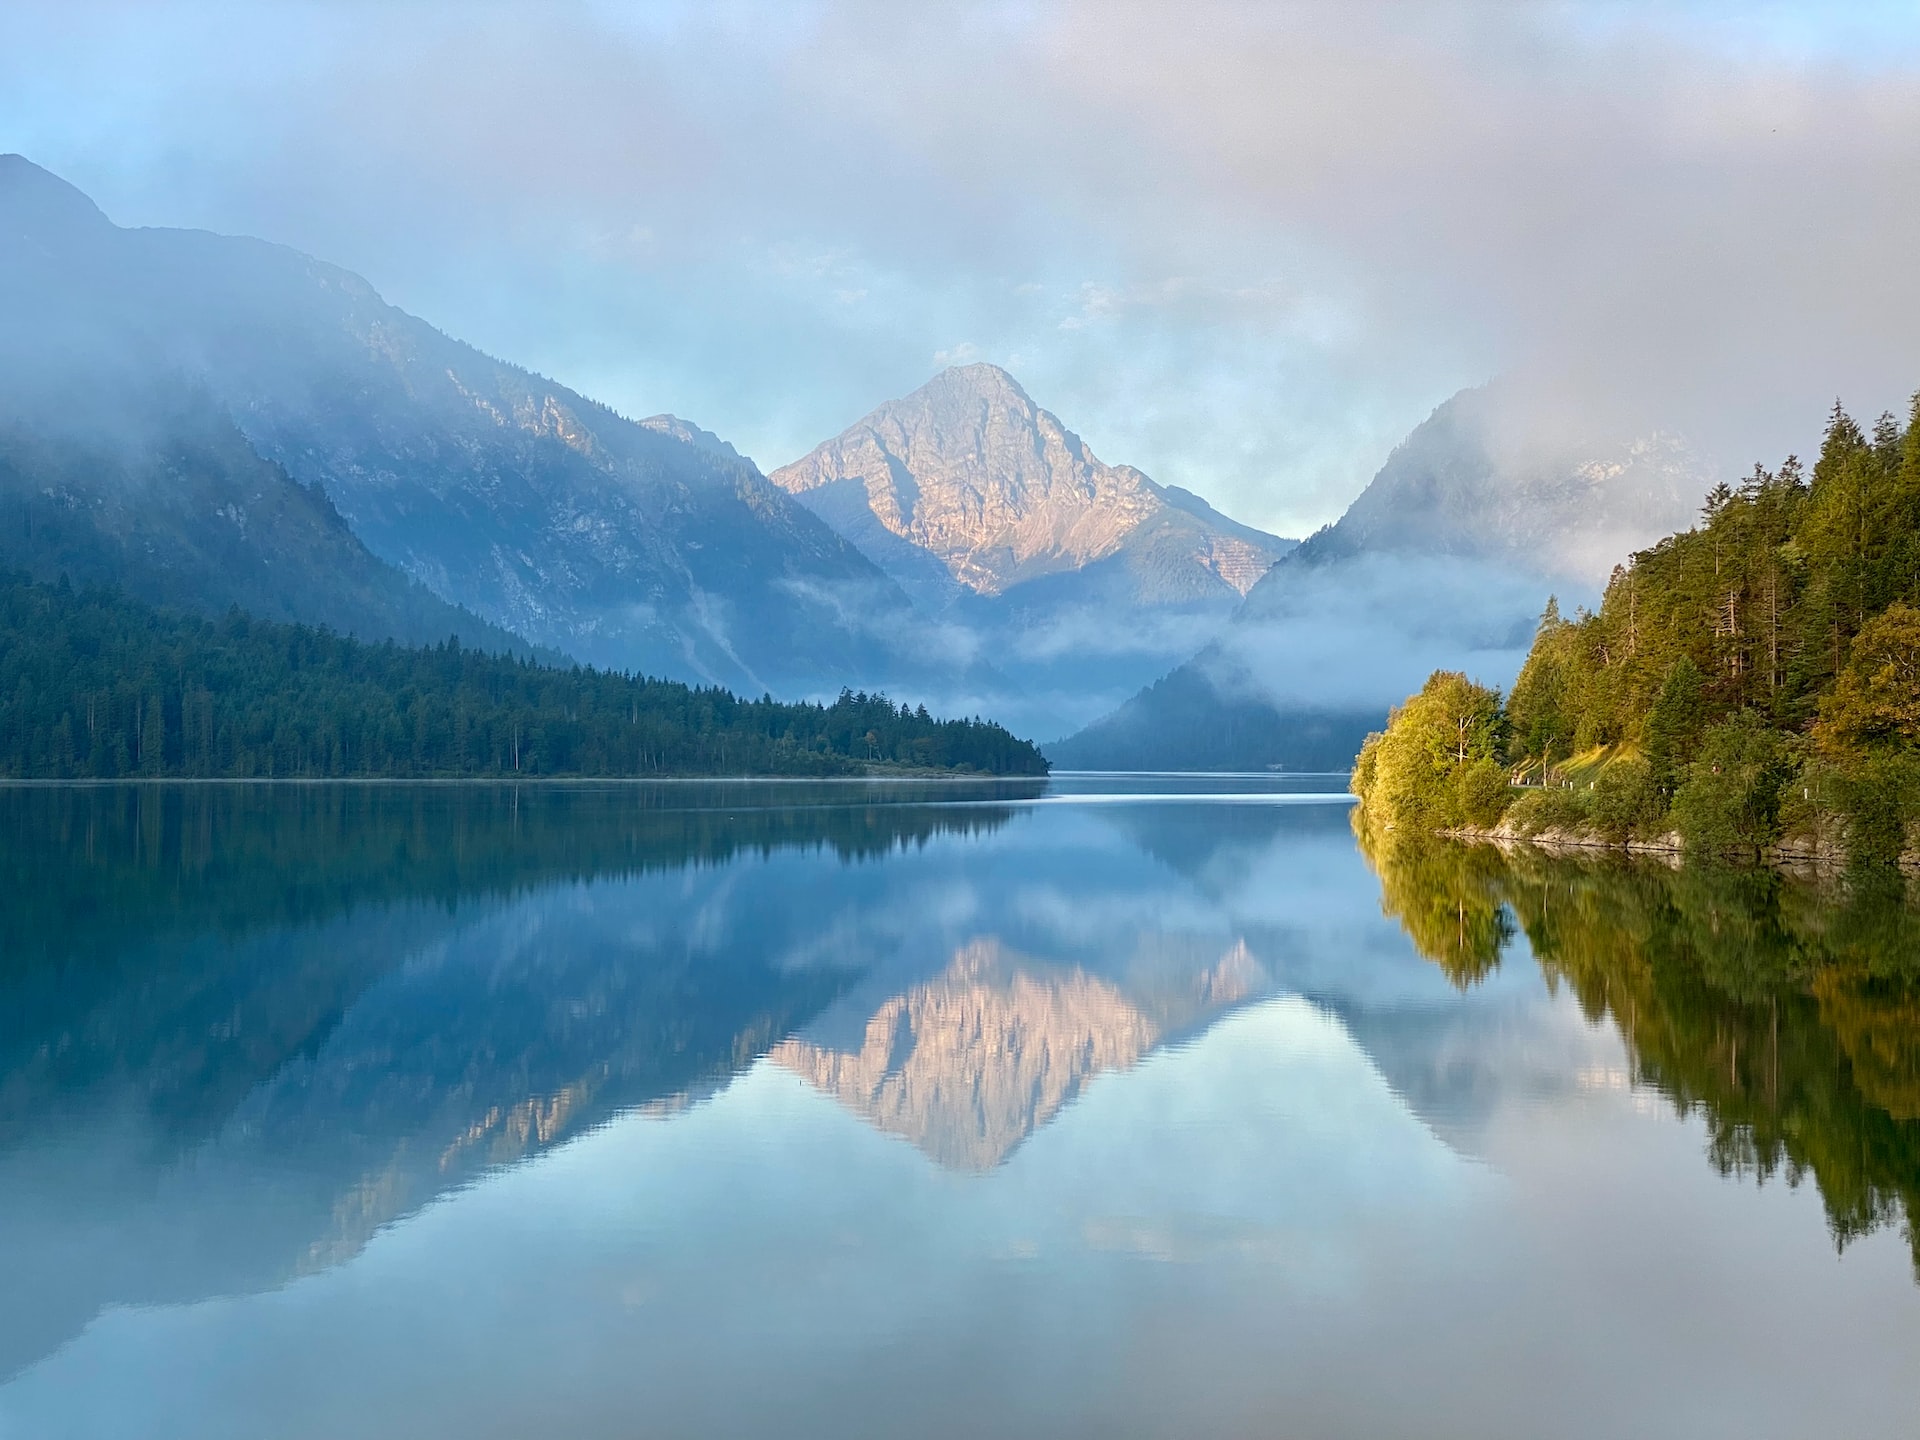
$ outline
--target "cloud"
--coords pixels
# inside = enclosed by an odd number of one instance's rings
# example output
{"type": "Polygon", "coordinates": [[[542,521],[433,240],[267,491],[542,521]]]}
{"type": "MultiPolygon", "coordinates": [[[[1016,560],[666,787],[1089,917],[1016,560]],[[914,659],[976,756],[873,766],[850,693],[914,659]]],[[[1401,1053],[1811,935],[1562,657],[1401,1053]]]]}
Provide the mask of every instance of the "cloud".
{"type": "MultiPolygon", "coordinates": [[[[1199,662],[1208,679],[1226,696],[1263,699],[1281,709],[1387,709],[1418,689],[1433,669],[1459,669],[1485,684],[1509,688],[1524,660],[1552,583],[1503,564],[1460,558],[1396,554],[1364,557],[1290,572],[1284,610],[1234,625],[1199,662]]],[[[1567,611],[1596,597],[1561,585],[1559,598],[1567,611]]]]}
{"type": "Polygon", "coordinates": [[[1198,491],[1239,517],[1297,534],[1336,515],[1405,432],[1451,390],[1501,372],[1526,373],[1561,409],[1685,431],[1737,468],[1807,446],[1836,390],[1870,414],[1920,383],[1920,134],[1920,24],[1897,8],[1526,3],[1121,5],[1084,0],[1008,5],[834,3],[692,6],[105,6],[24,2],[8,7],[12,43],[0,57],[0,141],[71,175],[123,222],[188,224],[267,235],[347,264],[435,323],[637,413],[686,413],[776,464],[917,384],[962,335],[982,358],[1019,356],[1026,385],[1105,456],[1198,491]]]}

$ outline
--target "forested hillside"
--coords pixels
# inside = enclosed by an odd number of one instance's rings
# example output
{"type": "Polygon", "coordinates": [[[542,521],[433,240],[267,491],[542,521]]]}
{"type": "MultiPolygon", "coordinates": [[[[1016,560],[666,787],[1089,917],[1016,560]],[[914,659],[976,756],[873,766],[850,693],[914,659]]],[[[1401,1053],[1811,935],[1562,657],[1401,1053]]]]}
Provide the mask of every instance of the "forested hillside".
{"type": "Polygon", "coordinates": [[[1856,860],[1891,861],[1906,848],[1920,803],[1920,400],[1905,428],[1885,414],[1868,434],[1836,404],[1811,474],[1792,456],[1774,472],[1758,467],[1737,490],[1721,484],[1707,496],[1700,525],[1637,554],[1614,571],[1599,612],[1565,619],[1551,605],[1507,702],[1456,675],[1437,675],[1364,750],[1354,783],[1372,811],[1426,825],[1487,824],[1506,816],[1515,828],[1589,829],[1616,840],[1678,832],[1692,849],[1755,851],[1786,841],[1815,851],[1843,844],[1856,860]],[[1507,770],[1541,787],[1509,805],[1507,770]]]}
{"type": "Polygon", "coordinates": [[[845,693],[829,706],[740,700],[728,692],[581,668],[555,668],[463,648],[456,638],[426,649],[360,642],[316,628],[254,621],[235,609],[220,622],[167,614],[108,590],[43,585],[12,577],[0,580],[0,774],[16,777],[194,776],[217,777],[786,774],[855,774],[875,764],[1002,774],[1044,774],[1039,751],[997,725],[975,719],[943,721],[875,695],[845,693]]]}

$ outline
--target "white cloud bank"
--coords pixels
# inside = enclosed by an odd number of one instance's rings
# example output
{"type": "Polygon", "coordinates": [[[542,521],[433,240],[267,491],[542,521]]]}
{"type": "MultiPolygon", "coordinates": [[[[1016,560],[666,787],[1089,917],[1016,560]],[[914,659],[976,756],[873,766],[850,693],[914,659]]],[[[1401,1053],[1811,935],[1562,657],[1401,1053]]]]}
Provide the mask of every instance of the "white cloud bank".
{"type": "Polygon", "coordinates": [[[1679,428],[1738,468],[1806,445],[1835,391],[1868,412],[1902,403],[1920,366],[1920,21],[1896,7],[1110,3],[427,6],[96,5],[15,0],[0,57],[0,148],[19,149],[84,185],[122,222],[186,224],[265,234],[361,269],[394,299],[487,348],[545,369],[633,413],[687,413],[775,465],[924,379],[942,354],[1018,360],[1023,380],[1104,454],[1198,491],[1238,517],[1297,534],[1338,513],[1404,432],[1451,390],[1499,372],[1528,374],[1581,421],[1679,428]]]}

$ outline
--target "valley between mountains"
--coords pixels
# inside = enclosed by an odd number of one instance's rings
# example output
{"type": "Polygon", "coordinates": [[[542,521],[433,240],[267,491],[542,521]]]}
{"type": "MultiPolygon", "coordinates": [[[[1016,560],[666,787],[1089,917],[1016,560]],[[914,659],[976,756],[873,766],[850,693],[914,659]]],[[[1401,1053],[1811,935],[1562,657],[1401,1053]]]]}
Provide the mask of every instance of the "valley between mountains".
{"type": "MultiPolygon", "coordinates": [[[[1546,596],[1597,594],[1607,560],[1676,527],[1706,483],[1682,441],[1657,435],[1540,445],[1524,434],[1524,403],[1499,383],[1457,395],[1410,435],[1338,522],[1301,543],[1233,520],[1190,491],[1103,458],[997,365],[961,365],[876,408],[802,457],[764,472],[723,438],[671,414],[634,420],[547,378],[489,356],[389,304],[361,277],[277,244],[204,232],[117,227],[82,193],[19,155],[0,157],[0,567],[35,583],[114,587],[134,602],[212,618],[229,612],[414,646],[457,638],[467,649],[799,702],[884,694],[935,715],[987,716],[1040,743],[1055,764],[1084,768],[1345,769],[1364,735],[1437,662],[1516,670],[1546,596]]],[[[132,758],[155,708],[164,766],[185,752],[187,688],[155,679],[122,696],[132,758]]],[[[469,722],[454,690],[442,716],[448,735],[469,722]]],[[[317,734],[297,746],[302,766],[331,751],[317,734]]],[[[518,734],[509,711],[493,711],[500,735],[518,734]]]]}

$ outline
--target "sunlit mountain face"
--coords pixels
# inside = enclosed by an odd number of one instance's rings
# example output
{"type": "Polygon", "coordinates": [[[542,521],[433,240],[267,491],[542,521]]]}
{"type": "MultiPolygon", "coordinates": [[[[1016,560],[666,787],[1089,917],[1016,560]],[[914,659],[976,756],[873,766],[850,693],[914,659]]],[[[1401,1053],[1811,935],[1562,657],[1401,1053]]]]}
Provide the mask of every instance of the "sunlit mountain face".
{"type": "MultiPolygon", "coordinates": [[[[0,791],[0,862],[19,902],[0,921],[0,1413],[8,1421],[73,1412],[90,1366],[128,1363],[129,1345],[169,1369],[130,1433],[245,1430],[248,1396],[222,1387],[202,1347],[231,1350],[244,1326],[263,1376],[311,1363],[381,1375],[420,1404],[478,1423],[482,1411],[606,1426],[639,1392],[690,1428],[767,1419],[761,1395],[711,1383],[710,1337],[724,1314],[794,1381],[807,1427],[849,1427],[843,1392],[803,1381],[863,1354],[874,1336],[918,1336],[915,1386],[961,1382],[942,1358],[964,1349],[996,1385],[997,1418],[1029,1417],[1045,1400],[1022,1381],[1037,1353],[1078,1404],[1110,1342],[1064,1320],[1097,1312],[1122,1332],[1171,1305],[1213,1351],[1279,1326],[1315,1357],[1288,1385],[1358,1364],[1376,1304],[1469,1315],[1475,1344],[1500,1355],[1556,1308],[1563,1324],[1646,1323],[1643,1293],[1603,1282],[1639,1257],[1748,1273],[1757,1236],[1831,1326],[1837,1241],[1852,1304],[1900,1324],[1920,1296],[1901,1229],[1915,1193],[1910,1058],[1899,1045],[1911,996],[1897,957],[1907,911],[1778,881],[1758,891],[1661,871],[1383,847],[1355,835],[1345,801],[1304,781],[97,788],[0,791]],[[456,1396],[395,1357],[443,1347],[488,1360],[456,1396]],[[554,1347],[575,1356],[573,1388],[553,1388],[554,1347]],[[1499,1305],[1460,1309],[1461,1287],[1499,1288],[1499,1305]]],[[[1251,1364],[1209,1402],[1268,1413],[1274,1376],[1251,1364]]],[[[1145,1360],[1158,1401],[1188,1407],[1184,1350],[1145,1360]]],[[[1340,1388],[1342,1405],[1369,1407],[1372,1391],[1340,1388]]]]}
{"type": "Polygon", "coordinates": [[[1011,373],[989,363],[948,368],[912,394],[882,405],[805,456],[772,472],[769,479],[834,528],[904,589],[948,640],[990,657],[1004,684],[994,704],[1043,738],[1073,729],[1207,643],[1262,575],[1297,543],[1231,520],[1190,491],[1159,483],[1131,466],[1105,463],[1055,415],[1036,404],[1011,373]]]}

